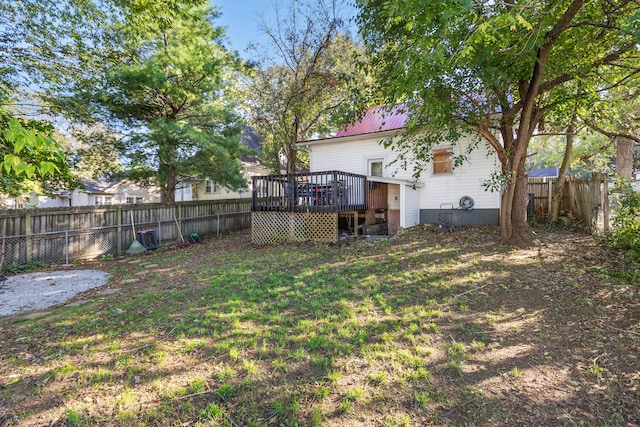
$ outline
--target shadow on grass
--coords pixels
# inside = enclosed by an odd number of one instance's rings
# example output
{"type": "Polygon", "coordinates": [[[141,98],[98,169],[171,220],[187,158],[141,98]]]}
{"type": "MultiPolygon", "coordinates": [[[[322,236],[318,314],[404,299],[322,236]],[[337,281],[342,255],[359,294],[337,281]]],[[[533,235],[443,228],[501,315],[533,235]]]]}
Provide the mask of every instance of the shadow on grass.
{"type": "MultiPolygon", "coordinates": [[[[19,372],[3,385],[2,404],[28,421],[77,416],[85,425],[141,423],[168,425],[216,420],[238,425],[338,425],[360,422],[399,425],[408,420],[415,424],[489,424],[629,423],[638,422],[638,361],[624,349],[639,345],[635,334],[605,335],[599,321],[610,314],[610,295],[601,290],[625,285],[618,282],[590,281],[584,262],[568,249],[519,251],[495,245],[490,232],[471,230],[472,240],[455,236],[416,233],[374,244],[335,245],[288,245],[207,253],[202,246],[196,260],[159,253],[154,263],[180,265],[173,278],[162,281],[156,275],[118,297],[110,297],[86,311],[61,309],[52,317],[2,327],[4,374],[19,372]],[[20,357],[20,349],[32,350],[31,358],[20,357]]],[[[616,320],[615,329],[631,330],[639,312],[616,299],[628,316],[616,320]]]]}

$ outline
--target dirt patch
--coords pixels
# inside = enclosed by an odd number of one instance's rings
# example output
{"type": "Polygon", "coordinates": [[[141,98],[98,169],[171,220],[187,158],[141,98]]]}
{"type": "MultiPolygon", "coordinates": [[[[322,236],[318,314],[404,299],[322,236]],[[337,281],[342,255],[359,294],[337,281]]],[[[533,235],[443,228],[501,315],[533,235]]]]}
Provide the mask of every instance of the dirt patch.
{"type": "Polygon", "coordinates": [[[109,277],[108,273],[96,270],[63,270],[59,271],[37,272],[17,275],[9,277],[0,291],[0,316],[6,316],[48,308],[65,302],[82,292],[105,285],[109,277]]]}

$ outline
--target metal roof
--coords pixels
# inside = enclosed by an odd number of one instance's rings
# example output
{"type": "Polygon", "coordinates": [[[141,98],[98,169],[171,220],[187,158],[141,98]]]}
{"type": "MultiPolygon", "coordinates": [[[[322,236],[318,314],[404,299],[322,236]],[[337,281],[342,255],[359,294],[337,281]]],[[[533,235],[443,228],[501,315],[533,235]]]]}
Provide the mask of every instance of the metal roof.
{"type": "Polygon", "coordinates": [[[356,122],[348,124],[339,131],[334,137],[354,136],[399,129],[404,128],[409,114],[403,103],[392,107],[385,106],[373,107],[366,110],[360,119],[356,122]]]}
{"type": "MultiPolygon", "coordinates": [[[[528,176],[530,178],[535,178],[546,177],[555,178],[559,176],[559,167],[554,167],[552,168],[543,168],[533,169],[529,171],[528,176]]],[[[568,171],[566,175],[571,175],[568,171]]]]}

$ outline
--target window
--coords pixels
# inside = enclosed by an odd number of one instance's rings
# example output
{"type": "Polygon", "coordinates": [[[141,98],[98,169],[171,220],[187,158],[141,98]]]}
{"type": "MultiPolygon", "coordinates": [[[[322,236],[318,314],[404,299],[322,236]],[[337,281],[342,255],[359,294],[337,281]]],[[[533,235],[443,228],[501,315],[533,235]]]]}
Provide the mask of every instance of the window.
{"type": "Polygon", "coordinates": [[[126,204],[139,204],[143,203],[143,198],[141,197],[126,197],[126,204]]]}
{"type": "Polygon", "coordinates": [[[220,187],[215,181],[207,180],[205,182],[205,193],[209,194],[216,193],[220,192],[220,187]]]}
{"type": "Polygon", "coordinates": [[[448,148],[444,149],[433,150],[433,174],[448,174],[452,173],[453,160],[452,149],[448,148]]]}
{"type": "Polygon", "coordinates": [[[370,176],[374,176],[381,177],[383,176],[383,162],[380,158],[375,160],[370,160],[369,163],[369,172],[370,176]]]}
{"type": "Polygon", "coordinates": [[[111,205],[112,203],[112,196],[96,196],[96,205],[111,205]]]}

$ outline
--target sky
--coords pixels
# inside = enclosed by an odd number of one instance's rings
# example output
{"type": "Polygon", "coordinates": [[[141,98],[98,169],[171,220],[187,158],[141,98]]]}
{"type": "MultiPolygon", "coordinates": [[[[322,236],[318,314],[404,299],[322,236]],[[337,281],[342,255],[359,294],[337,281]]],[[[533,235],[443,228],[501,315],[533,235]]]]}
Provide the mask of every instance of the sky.
{"type": "MultiPolygon", "coordinates": [[[[256,29],[260,20],[260,16],[264,16],[268,23],[275,23],[276,9],[277,4],[282,9],[286,10],[289,4],[289,0],[211,0],[212,4],[218,7],[222,14],[217,20],[216,24],[227,28],[228,47],[237,51],[243,59],[250,59],[250,55],[245,51],[250,43],[258,43],[266,47],[270,44],[267,37],[256,29]]],[[[353,8],[347,7],[347,12],[353,12],[353,8]]]]}
{"type": "Polygon", "coordinates": [[[256,30],[260,15],[264,14],[265,18],[269,21],[273,20],[275,16],[274,7],[274,2],[271,0],[212,0],[212,4],[217,5],[223,14],[217,20],[217,24],[226,28],[230,48],[239,52],[242,58],[248,59],[248,55],[246,49],[251,42],[264,44],[268,43],[264,35],[256,30]]]}

